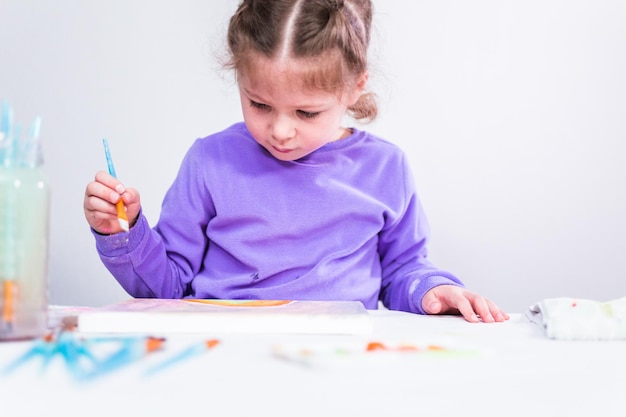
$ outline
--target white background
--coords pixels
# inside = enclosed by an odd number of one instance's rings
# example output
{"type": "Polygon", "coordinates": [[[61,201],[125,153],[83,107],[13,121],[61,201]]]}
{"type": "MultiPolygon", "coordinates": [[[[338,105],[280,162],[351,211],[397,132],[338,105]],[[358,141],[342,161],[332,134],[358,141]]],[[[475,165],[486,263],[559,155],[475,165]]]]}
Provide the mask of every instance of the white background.
{"type": "MultiPolygon", "coordinates": [[[[401,146],[408,153],[433,232],[429,255],[436,264],[459,275],[470,288],[487,296],[509,311],[517,313],[543,297],[570,296],[605,300],[626,296],[626,152],[626,3],[620,1],[542,0],[440,1],[376,0],[371,57],[371,88],[378,94],[381,111],[377,121],[365,127],[401,146]]],[[[107,137],[120,180],[140,190],[146,216],[153,223],[157,220],[163,195],[172,181],[185,151],[197,137],[205,136],[241,119],[237,93],[230,73],[219,69],[227,21],[238,1],[67,0],[56,2],[29,0],[0,0],[0,99],[10,100],[18,122],[28,127],[35,116],[41,115],[46,171],[52,187],[49,276],[50,303],[95,306],[126,299],[127,295],[100,263],[82,208],[84,188],[98,170],[106,170],[101,138],[107,137]]]]}

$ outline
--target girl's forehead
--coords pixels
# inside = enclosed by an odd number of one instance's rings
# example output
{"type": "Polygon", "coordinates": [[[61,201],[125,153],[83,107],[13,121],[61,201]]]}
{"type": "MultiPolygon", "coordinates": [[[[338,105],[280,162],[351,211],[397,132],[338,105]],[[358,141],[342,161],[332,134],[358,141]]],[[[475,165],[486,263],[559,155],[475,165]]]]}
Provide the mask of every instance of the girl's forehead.
{"type": "Polygon", "coordinates": [[[288,69],[273,70],[270,68],[260,66],[257,70],[251,68],[240,74],[239,78],[241,84],[247,92],[263,96],[269,96],[289,94],[295,96],[301,96],[317,97],[331,94],[319,89],[314,89],[303,80],[299,75],[297,71],[291,71],[288,69]]]}
{"type": "Polygon", "coordinates": [[[240,87],[251,99],[262,102],[266,104],[279,105],[283,105],[293,107],[314,107],[324,105],[330,102],[335,102],[338,98],[336,94],[320,90],[316,90],[296,81],[298,80],[283,79],[279,76],[275,77],[267,76],[267,74],[251,72],[240,77],[240,87]]]}
{"type": "Polygon", "coordinates": [[[299,84],[305,84],[305,74],[311,71],[311,67],[307,69],[304,63],[299,60],[293,60],[285,61],[281,60],[264,58],[257,56],[247,61],[245,68],[240,69],[240,74],[251,82],[256,83],[256,82],[264,84],[273,83],[286,83],[296,87],[299,84]]]}
{"type": "Polygon", "coordinates": [[[284,59],[267,57],[256,53],[251,53],[238,69],[238,77],[245,80],[250,88],[292,89],[310,93],[318,93],[323,92],[335,94],[342,92],[345,88],[342,69],[330,62],[328,58],[332,61],[332,57],[304,58],[290,58],[284,59]]]}

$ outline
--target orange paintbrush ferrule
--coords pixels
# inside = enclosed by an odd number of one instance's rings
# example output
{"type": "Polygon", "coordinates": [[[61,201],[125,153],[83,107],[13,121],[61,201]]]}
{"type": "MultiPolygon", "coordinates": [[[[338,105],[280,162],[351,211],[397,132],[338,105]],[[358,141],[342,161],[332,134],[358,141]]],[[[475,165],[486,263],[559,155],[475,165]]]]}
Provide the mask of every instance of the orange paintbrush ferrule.
{"type": "Polygon", "coordinates": [[[118,220],[120,226],[124,231],[128,231],[129,229],[129,224],[125,208],[122,200],[121,197],[120,198],[116,204],[118,220]]]}

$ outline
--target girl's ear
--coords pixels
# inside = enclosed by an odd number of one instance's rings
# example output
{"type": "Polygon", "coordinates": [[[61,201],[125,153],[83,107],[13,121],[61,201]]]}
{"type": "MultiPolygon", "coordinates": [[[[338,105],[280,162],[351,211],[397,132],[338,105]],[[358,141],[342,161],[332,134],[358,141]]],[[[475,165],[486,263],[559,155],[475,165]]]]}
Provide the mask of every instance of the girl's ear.
{"type": "Polygon", "coordinates": [[[349,107],[355,104],[364,92],[369,78],[369,74],[367,70],[358,76],[355,84],[353,89],[348,93],[347,98],[347,103],[348,107],[349,107]]]}

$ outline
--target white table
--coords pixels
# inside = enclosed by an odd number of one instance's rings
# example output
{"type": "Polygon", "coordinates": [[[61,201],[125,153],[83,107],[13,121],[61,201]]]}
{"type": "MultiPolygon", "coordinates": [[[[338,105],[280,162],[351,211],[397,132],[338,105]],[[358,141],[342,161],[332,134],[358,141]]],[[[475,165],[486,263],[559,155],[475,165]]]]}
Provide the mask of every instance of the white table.
{"type": "MultiPolygon", "coordinates": [[[[168,337],[167,348],[106,376],[86,383],[76,383],[61,360],[55,361],[42,374],[34,361],[8,376],[0,376],[0,413],[1,417],[26,416],[158,416],[162,415],[255,416],[531,416],[626,416],[626,342],[569,342],[548,340],[537,326],[515,313],[507,323],[471,324],[459,317],[425,316],[383,310],[370,312],[375,332],[370,336],[217,335],[168,337]],[[208,337],[217,337],[221,343],[215,348],[147,378],[144,373],[148,368],[176,351],[208,337]],[[423,352],[365,352],[363,348],[369,341],[380,341],[393,348],[404,342],[420,347],[437,344],[447,349],[441,354],[423,352]],[[313,351],[309,365],[278,358],[272,352],[277,345],[288,348],[306,347],[313,351]],[[357,349],[352,353],[340,354],[333,351],[345,347],[357,349]]],[[[29,348],[31,342],[2,342],[0,346],[0,366],[6,365],[29,348]]]]}

